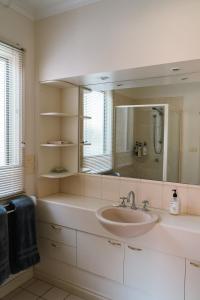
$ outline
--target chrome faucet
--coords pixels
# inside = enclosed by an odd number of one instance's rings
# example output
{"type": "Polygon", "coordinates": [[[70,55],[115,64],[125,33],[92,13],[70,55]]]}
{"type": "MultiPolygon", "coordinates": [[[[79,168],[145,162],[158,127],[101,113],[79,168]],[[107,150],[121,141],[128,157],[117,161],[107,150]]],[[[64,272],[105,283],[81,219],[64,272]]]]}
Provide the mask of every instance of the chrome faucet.
{"type": "Polygon", "coordinates": [[[130,191],[128,194],[127,198],[127,202],[132,204],[131,205],[131,207],[130,205],[131,209],[132,209],[136,210],[137,208],[135,201],[135,195],[134,191],[130,191]]]}

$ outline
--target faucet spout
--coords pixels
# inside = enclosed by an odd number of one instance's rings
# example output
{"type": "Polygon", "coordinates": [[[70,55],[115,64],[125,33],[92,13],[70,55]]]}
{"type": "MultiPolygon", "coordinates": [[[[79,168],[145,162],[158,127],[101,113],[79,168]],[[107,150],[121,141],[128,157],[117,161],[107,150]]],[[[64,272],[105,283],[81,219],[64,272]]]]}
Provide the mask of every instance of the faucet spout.
{"type": "Polygon", "coordinates": [[[135,195],[134,191],[130,191],[128,194],[127,198],[127,202],[131,204],[130,208],[131,206],[131,210],[132,209],[136,210],[137,208],[135,201],[135,195]]]}

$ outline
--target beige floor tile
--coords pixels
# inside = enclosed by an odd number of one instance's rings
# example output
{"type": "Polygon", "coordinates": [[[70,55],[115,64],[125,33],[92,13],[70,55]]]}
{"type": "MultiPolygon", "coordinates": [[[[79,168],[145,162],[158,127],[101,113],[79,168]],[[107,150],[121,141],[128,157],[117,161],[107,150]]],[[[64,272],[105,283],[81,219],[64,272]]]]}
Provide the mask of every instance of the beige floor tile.
{"type": "Polygon", "coordinates": [[[23,291],[21,288],[19,288],[15,289],[15,290],[4,297],[3,300],[7,300],[14,299],[12,298],[18,294],[23,291]]]}
{"type": "Polygon", "coordinates": [[[52,287],[53,286],[43,281],[37,280],[36,280],[29,284],[25,289],[33,294],[38,296],[42,296],[49,291],[52,287]]]}
{"type": "Polygon", "coordinates": [[[45,295],[42,296],[43,299],[48,300],[65,300],[68,295],[69,297],[69,293],[68,293],[65,291],[61,289],[54,287],[52,289],[48,291],[45,295]]]}
{"type": "Polygon", "coordinates": [[[32,279],[24,283],[21,287],[21,288],[25,289],[29,286],[35,282],[36,282],[37,279],[33,278],[32,279]]]}
{"type": "Polygon", "coordinates": [[[24,290],[21,290],[23,291],[15,295],[10,299],[13,300],[35,300],[39,298],[37,296],[30,293],[24,290]]]}
{"type": "Polygon", "coordinates": [[[70,296],[65,299],[68,300],[85,300],[81,298],[73,295],[70,295],[70,296]]]}

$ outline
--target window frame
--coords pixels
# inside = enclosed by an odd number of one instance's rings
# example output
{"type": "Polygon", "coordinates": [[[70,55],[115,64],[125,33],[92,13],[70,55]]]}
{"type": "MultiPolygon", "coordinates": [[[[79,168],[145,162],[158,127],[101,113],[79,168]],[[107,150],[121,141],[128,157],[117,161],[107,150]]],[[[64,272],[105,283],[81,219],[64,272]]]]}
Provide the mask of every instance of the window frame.
{"type": "MultiPolygon", "coordinates": [[[[5,115],[5,152],[4,156],[5,165],[0,166],[1,177],[7,170],[11,177],[14,172],[16,177],[18,173],[20,177],[19,190],[17,187],[18,182],[15,182],[13,189],[6,189],[5,195],[0,192],[0,201],[11,197],[20,194],[24,193],[25,187],[25,168],[24,163],[25,153],[24,149],[25,143],[24,144],[25,130],[25,119],[24,115],[25,111],[25,79],[24,72],[25,74],[24,57],[24,49],[20,49],[16,47],[0,41],[0,49],[2,52],[2,54],[0,50],[0,59],[6,63],[5,86],[5,95],[4,99],[5,103],[5,107],[4,111],[5,115]],[[18,128],[17,135],[13,129],[17,123],[18,128]],[[8,52],[6,54],[6,47],[8,48],[8,52]],[[13,143],[13,151],[11,150],[13,143]],[[16,52],[14,53],[11,52],[16,50],[16,52]],[[14,85],[14,90],[12,85],[12,84],[14,85]],[[14,96],[14,102],[12,101],[14,96]],[[14,138],[14,144],[12,141],[14,138]],[[19,51],[19,54],[16,53],[19,51]]],[[[4,186],[5,182],[0,181],[4,186]]]]}

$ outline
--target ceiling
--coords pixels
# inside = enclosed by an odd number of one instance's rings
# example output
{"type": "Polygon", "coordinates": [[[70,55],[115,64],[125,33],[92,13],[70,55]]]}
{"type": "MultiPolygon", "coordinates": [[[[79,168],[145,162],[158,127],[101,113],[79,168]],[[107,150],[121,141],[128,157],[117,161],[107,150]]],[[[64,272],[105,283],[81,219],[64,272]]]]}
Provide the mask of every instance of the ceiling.
{"type": "Polygon", "coordinates": [[[36,20],[46,18],[46,17],[65,12],[73,9],[91,4],[99,1],[101,0],[0,0],[0,3],[5,6],[13,9],[33,20],[36,20]]]}

